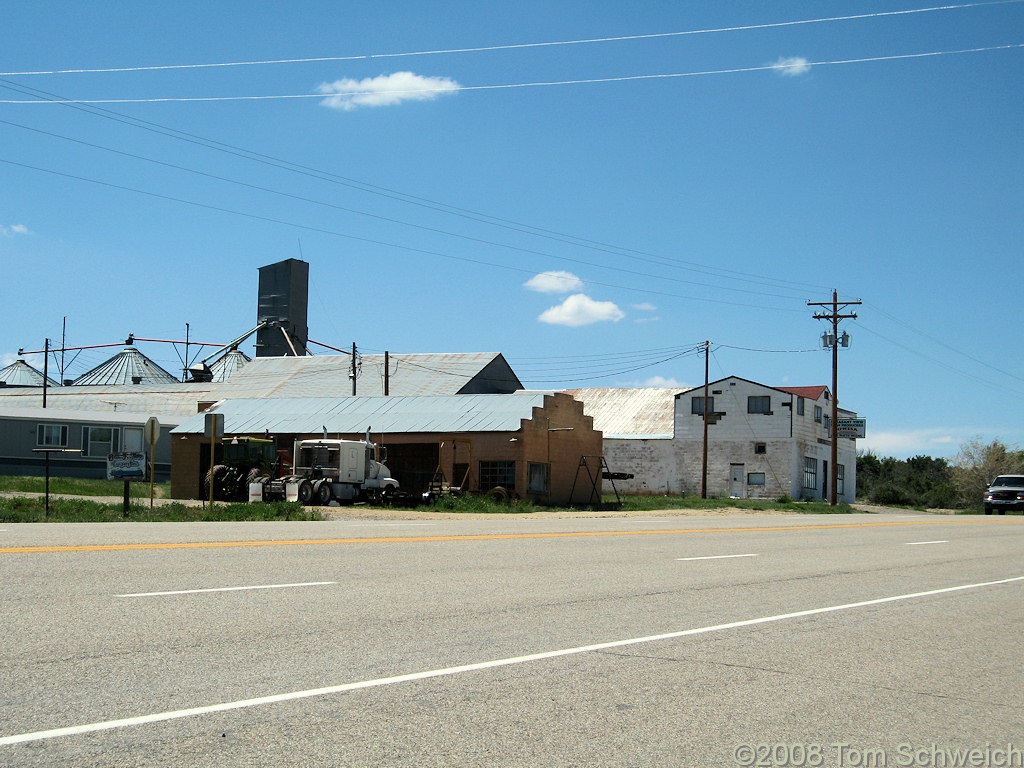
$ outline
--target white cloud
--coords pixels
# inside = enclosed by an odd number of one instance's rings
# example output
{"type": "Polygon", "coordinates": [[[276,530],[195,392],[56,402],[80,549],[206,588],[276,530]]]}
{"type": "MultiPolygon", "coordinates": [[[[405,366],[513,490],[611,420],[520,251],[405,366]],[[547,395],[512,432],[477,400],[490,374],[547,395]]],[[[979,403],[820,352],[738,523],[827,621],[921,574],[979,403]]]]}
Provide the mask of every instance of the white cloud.
{"type": "Polygon", "coordinates": [[[569,293],[582,290],[584,285],[582,280],[574,274],[564,271],[547,271],[534,276],[524,284],[527,289],[544,293],[569,293]]]}
{"type": "Polygon", "coordinates": [[[26,226],[20,224],[7,226],[0,224],[0,235],[4,236],[25,235],[31,234],[26,226]]]}
{"type": "Polygon", "coordinates": [[[660,376],[655,376],[644,381],[641,385],[642,387],[659,388],[676,388],[685,389],[689,386],[673,378],[667,378],[660,376]]]}
{"type": "Polygon", "coordinates": [[[780,75],[784,76],[793,77],[805,74],[810,70],[811,66],[807,59],[802,57],[781,57],[776,61],[772,65],[780,75]]]}
{"type": "Polygon", "coordinates": [[[575,294],[568,297],[559,305],[549,308],[538,317],[539,321],[550,324],[578,327],[604,321],[616,322],[625,317],[625,313],[616,305],[612,302],[598,302],[583,294],[575,294]]]}
{"type": "Polygon", "coordinates": [[[317,87],[321,93],[331,94],[319,103],[325,106],[346,111],[362,107],[390,106],[406,101],[419,101],[432,100],[446,93],[451,93],[461,89],[461,85],[452,79],[444,77],[424,77],[411,72],[404,71],[360,80],[345,78],[329,83],[323,83],[317,87]]]}
{"type": "Polygon", "coordinates": [[[652,304],[647,302],[632,305],[633,308],[640,311],[652,312],[657,310],[656,306],[652,304]]]}
{"type": "Polygon", "coordinates": [[[938,428],[896,431],[872,431],[869,422],[866,437],[857,441],[857,451],[871,452],[879,456],[890,456],[901,458],[917,455],[946,456],[954,454],[965,438],[949,433],[947,429],[938,428]]]}

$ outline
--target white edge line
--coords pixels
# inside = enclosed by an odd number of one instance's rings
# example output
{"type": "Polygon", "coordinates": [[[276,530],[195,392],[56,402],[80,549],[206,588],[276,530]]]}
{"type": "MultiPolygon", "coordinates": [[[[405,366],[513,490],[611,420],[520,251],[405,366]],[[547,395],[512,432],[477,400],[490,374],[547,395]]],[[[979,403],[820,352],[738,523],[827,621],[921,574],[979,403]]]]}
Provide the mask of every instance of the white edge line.
{"type": "Polygon", "coordinates": [[[687,561],[710,560],[735,558],[756,557],[759,555],[755,554],[734,554],[732,555],[709,556],[676,558],[677,561],[687,561]]]}
{"type": "Polygon", "coordinates": [[[229,587],[183,590],[150,592],[146,593],[140,593],[120,594],[115,596],[123,598],[131,598],[176,595],[218,592],[275,589],[328,585],[336,584],[336,581],[325,581],[321,582],[315,582],[284,584],[229,587]]]}
{"type": "Polygon", "coordinates": [[[905,542],[905,545],[919,545],[942,544],[949,543],[949,540],[936,540],[934,541],[905,542]]]}
{"type": "Polygon", "coordinates": [[[992,581],[963,585],[838,605],[654,635],[576,647],[376,679],[185,709],[164,712],[128,718],[0,737],[0,746],[17,744],[141,725],[328,695],[520,664],[578,654],[709,633],[858,608],[961,591],[1024,581],[1024,575],[992,581]]]}

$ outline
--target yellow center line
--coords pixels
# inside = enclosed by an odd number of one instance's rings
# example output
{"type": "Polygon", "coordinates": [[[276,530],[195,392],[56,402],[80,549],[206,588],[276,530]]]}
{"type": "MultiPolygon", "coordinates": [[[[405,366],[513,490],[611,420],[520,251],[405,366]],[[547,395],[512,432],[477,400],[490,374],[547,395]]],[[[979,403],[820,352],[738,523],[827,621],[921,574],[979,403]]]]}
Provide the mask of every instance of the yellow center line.
{"type": "Polygon", "coordinates": [[[485,534],[403,537],[274,540],[207,542],[157,543],[23,547],[0,548],[0,554],[61,552],[108,551],[276,546],[402,543],[558,538],[725,533],[750,532],[762,532],[903,526],[970,524],[1014,524],[1014,520],[972,520],[895,521],[864,523],[845,523],[783,526],[658,530],[600,531],[532,533],[485,534]]]}

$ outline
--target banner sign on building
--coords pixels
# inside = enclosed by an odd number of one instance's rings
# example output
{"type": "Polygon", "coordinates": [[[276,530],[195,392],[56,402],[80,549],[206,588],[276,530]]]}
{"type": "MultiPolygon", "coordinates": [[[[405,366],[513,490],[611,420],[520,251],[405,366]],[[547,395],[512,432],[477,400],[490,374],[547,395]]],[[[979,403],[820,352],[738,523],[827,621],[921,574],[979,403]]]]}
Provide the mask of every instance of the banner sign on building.
{"type": "Polygon", "coordinates": [[[860,418],[838,418],[836,424],[836,433],[838,438],[864,438],[866,435],[866,419],[860,418]]]}

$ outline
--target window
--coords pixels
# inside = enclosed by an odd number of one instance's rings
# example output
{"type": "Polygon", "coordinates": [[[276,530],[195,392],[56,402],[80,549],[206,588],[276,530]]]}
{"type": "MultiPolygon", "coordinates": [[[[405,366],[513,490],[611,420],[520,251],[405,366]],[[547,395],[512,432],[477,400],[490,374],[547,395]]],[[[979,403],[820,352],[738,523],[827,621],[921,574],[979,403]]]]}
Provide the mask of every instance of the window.
{"type": "Polygon", "coordinates": [[[83,428],[82,452],[84,456],[105,458],[110,453],[118,452],[120,445],[120,432],[118,428],[104,427],[91,427],[87,426],[83,428]]]}
{"type": "Polygon", "coordinates": [[[812,457],[804,457],[803,488],[808,489],[817,489],[817,460],[812,457]]]}
{"type": "Polygon", "coordinates": [[[766,443],[755,443],[754,450],[754,454],[766,454],[766,443]]]}
{"type": "Polygon", "coordinates": [[[831,417],[827,416],[823,416],[823,426],[827,433],[831,434],[831,417]]]}
{"type": "Polygon", "coordinates": [[[55,424],[39,424],[37,427],[37,445],[48,447],[67,447],[68,443],[68,426],[55,424]]]}
{"type": "Polygon", "coordinates": [[[822,410],[821,406],[815,406],[814,411],[814,421],[818,423],[822,423],[822,410]]]}
{"type": "Polygon", "coordinates": [[[805,415],[805,398],[801,396],[797,397],[796,413],[799,415],[805,415]]]}
{"type": "Polygon", "coordinates": [[[771,407],[770,396],[748,396],[748,414],[771,414],[771,407]]]}
{"type": "Polygon", "coordinates": [[[134,427],[123,427],[123,447],[124,451],[133,452],[144,452],[144,437],[142,428],[134,427]]]}
{"type": "Polygon", "coordinates": [[[515,488],[515,461],[480,461],[479,466],[479,491],[487,491],[499,486],[511,491],[515,488]]]}
{"type": "Polygon", "coordinates": [[[549,493],[550,464],[545,463],[530,463],[528,466],[528,489],[530,492],[549,493]]]}
{"type": "Polygon", "coordinates": [[[752,472],[747,474],[747,484],[754,486],[765,486],[765,472],[752,472]]]}
{"type": "MultiPolygon", "coordinates": [[[[704,398],[700,396],[691,397],[691,414],[700,415],[704,415],[704,398]]],[[[708,397],[708,412],[709,414],[714,412],[714,397],[708,397]]]]}
{"type": "Polygon", "coordinates": [[[845,490],[845,466],[837,463],[836,468],[837,472],[836,489],[836,493],[840,496],[844,494],[845,490]]]}

